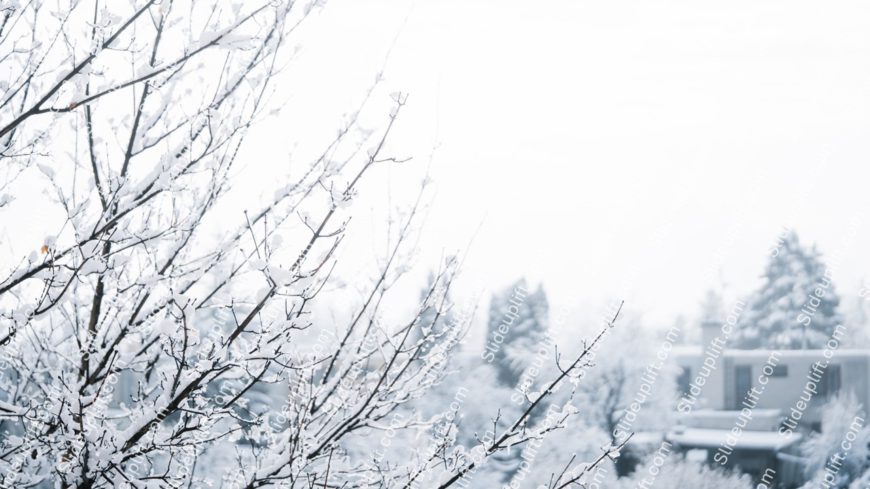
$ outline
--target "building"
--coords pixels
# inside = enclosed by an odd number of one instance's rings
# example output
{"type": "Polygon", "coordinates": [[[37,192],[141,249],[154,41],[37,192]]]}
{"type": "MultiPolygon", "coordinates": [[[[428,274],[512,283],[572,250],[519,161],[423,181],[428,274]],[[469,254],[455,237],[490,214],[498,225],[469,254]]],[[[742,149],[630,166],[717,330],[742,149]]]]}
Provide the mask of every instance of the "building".
{"type": "Polygon", "coordinates": [[[794,487],[802,481],[802,471],[798,449],[800,440],[810,431],[821,429],[821,407],[834,395],[841,391],[851,391],[863,405],[870,405],[870,350],[838,349],[841,337],[835,332],[825,349],[805,350],[750,350],[728,349],[722,340],[721,323],[702,323],[702,346],[675,348],[672,356],[681,370],[678,381],[683,397],[678,405],[679,424],[664,437],[680,450],[693,457],[704,458],[712,465],[737,468],[759,478],[771,469],[775,470],[778,487],[794,487]]]}

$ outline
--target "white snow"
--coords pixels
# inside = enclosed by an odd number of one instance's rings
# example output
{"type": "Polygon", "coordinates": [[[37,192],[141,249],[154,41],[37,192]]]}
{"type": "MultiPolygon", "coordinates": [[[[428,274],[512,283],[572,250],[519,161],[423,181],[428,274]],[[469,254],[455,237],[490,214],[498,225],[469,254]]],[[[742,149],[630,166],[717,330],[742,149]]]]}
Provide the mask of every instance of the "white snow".
{"type": "MultiPolygon", "coordinates": [[[[742,431],[734,448],[743,449],[770,450],[778,451],[801,440],[802,435],[796,433],[786,434],[770,431],[748,431],[742,431]]],[[[731,430],[709,429],[686,429],[680,432],[671,432],[666,435],[666,439],[675,444],[688,447],[701,447],[714,448],[726,444],[726,438],[731,434],[731,430]]]]}

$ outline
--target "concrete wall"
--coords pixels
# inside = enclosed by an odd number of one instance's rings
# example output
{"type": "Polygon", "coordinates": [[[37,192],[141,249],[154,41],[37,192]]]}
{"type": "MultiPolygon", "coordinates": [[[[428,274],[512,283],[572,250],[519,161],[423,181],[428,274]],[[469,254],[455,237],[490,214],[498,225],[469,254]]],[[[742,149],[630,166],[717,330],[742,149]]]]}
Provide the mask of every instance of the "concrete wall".
{"type": "MultiPolygon", "coordinates": [[[[717,362],[720,375],[708,377],[703,388],[703,404],[697,408],[728,410],[738,408],[743,398],[737,394],[735,372],[738,366],[750,366],[752,385],[763,391],[757,400],[756,409],[780,409],[786,417],[812,379],[808,378],[814,363],[825,360],[822,350],[790,351],[780,351],[778,358],[772,358],[768,350],[726,350],[717,362]],[[767,384],[761,385],[765,364],[775,364],[788,367],[785,377],[767,376],[767,384]]],[[[829,361],[830,365],[840,365],[840,392],[852,391],[864,406],[870,405],[870,386],[867,381],[870,376],[870,350],[840,350],[829,361]]],[[[677,352],[674,356],[677,365],[691,369],[690,378],[695,379],[705,356],[702,350],[677,352]]],[[[828,399],[818,393],[812,396],[809,406],[802,414],[800,423],[808,426],[821,420],[819,408],[828,399]]]]}

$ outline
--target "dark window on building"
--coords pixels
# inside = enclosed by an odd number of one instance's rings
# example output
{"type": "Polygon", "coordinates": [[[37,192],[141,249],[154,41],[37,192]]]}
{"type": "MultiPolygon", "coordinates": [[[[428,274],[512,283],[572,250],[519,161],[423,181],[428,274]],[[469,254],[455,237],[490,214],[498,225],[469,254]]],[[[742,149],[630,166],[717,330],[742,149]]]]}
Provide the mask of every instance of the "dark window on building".
{"type": "Polygon", "coordinates": [[[841,384],[841,372],[840,365],[832,364],[825,369],[818,386],[818,392],[820,396],[827,397],[834,395],[840,390],[841,384]]]}
{"type": "Polygon", "coordinates": [[[772,372],[770,377],[788,377],[788,369],[787,365],[777,365],[772,367],[772,372]]]}
{"type": "Polygon", "coordinates": [[[688,367],[682,367],[681,372],[677,379],[677,384],[679,389],[682,394],[686,394],[689,392],[691,377],[691,369],[688,367]]]}
{"type": "Polygon", "coordinates": [[[739,365],[735,367],[735,397],[732,409],[741,409],[744,398],[749,390],[752,389],[752,368],[748,365],[739,365]]]}

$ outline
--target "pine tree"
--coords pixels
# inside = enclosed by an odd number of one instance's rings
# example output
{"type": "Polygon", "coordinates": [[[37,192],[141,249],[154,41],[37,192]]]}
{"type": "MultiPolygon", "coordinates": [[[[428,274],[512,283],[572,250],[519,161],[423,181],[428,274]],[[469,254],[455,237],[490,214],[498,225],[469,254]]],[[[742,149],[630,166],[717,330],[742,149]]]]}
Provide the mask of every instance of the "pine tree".
{"type": "MultiPolygon", "coordinates": [[[[449,322],[448,318],[440,313],[437,307],[431,306],[421,311],[418,323],[412,330],[409,335],[409,342],[414,343],[422,340],[421,352],[425,354],[430,352],[436,343],[446,338],[445,333],[449,326],[449,322]]],[[[428,300],[435,284],[436,276],[434,272],[430,271],[427,276],[425,285],[421,290],[419,296],[419,300],[424,301],[428,300]]],[[[448,293],[444,301],[451,301],[448,293]]]]}
{"type": "Polygon", "coordinates": [[[521,279],[501,293],[493,295],[490,306],[486,344],[482,357],[488,362],[494,364],[498,372],[498,379],[501,384],[512,387],[516,385],[527,365],[529,358],[545,338],[545,334],[548,314],[548,301],[542,286],[530,294],[525,279],[521,279]]]}
{"type": "Polygon", "coordinates": [[[735,345],[744,348],[783,348],[787,349],[818,348],[823,345],[842,321],[838,308],[840,302],[832,282],[832,269],[826,266],[815,247],[808,248],[801,245],[795,231],[788,231],[780,237],[776,247],[772,248],[761,288],[751,296],[736,329],[735,345]]]}

